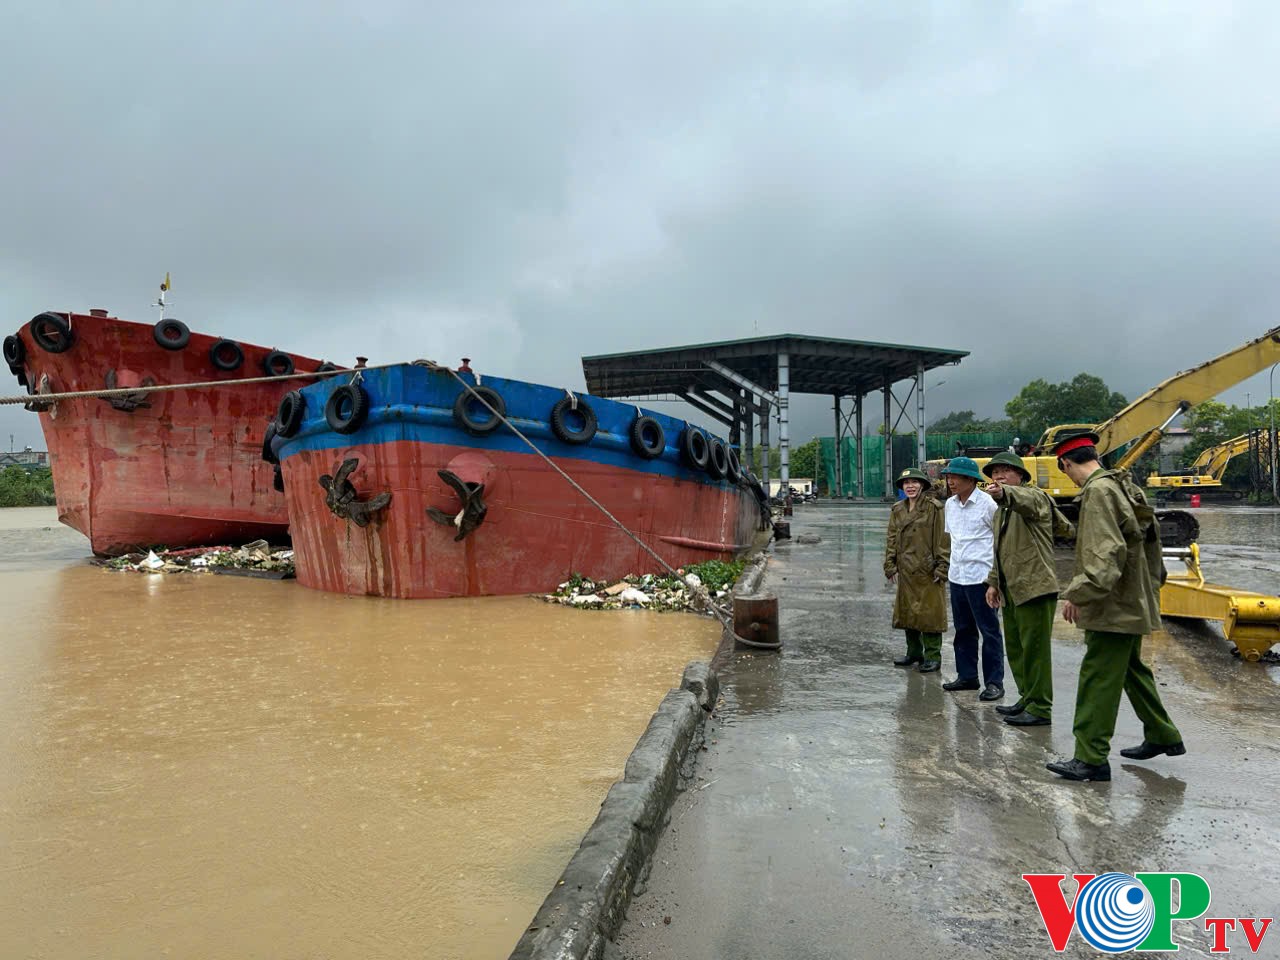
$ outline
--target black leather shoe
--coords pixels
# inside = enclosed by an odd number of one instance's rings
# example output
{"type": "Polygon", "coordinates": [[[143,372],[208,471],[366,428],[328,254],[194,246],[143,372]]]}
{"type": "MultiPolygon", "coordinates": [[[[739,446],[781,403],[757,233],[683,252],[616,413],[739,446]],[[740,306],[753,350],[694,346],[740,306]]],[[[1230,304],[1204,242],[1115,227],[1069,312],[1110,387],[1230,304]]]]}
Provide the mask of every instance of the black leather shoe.
{"type": "Polygon", "coordinates": [[[941,665],[940,661],[926,659],[921,662],[917,668],[919,673],[927,673],[936,672],[940,670],[941,665]]]}
{"type": "Polygon", "coordinates": [[[1075,758],[1065,761],[1057,761],[1046,764],[1047,769],[1066,779],[1076,781],[1111,781],[1111,770],[1108,761],[1098,765],[1090,764],[1075,758]]]}
{"type": "Polygon", "coordinates": [[[923,662],[923,658],[921,657],[907,655],[900,657],[894,659],[893,664],[900,667],[908,667],[923,662]]]}
{"type": "Polygon", "coordinates": [[[995,711],[1004,716],[1013,716],[1022,712],[1025,707],[1025,700],[1019,699],[1014,705],[996,705],[995,711]]]}
{"type": "Polygon", "coordinates": [[[1051,719],[1031,714],[1025,711],[1023,711],[1017,714],[1006,716],[1004,722],[1011,725],[1027,727],[1034,726],[1051,725],[1051,719]]]}
{"type": "Polygon", "coordinates": [[[1144,740],[1140,746],[1122,749],[1119,753],[1126,758],[1138,760],[1147,760],[1162,754],[1170,756],[1179,756],[1186,753],[1186,748],[1181,741],[1169,745],[1154,744],[1144,740]]]}
{"type": "Polygon", "coordinates": [[[1005,694],[1003,687],[1000,685],[988,683],[983,690],[978,699],[987,702],[1002,699],[1005,694]]]}
{"type": "Polygon", "coordinates": [[[980,689],[978,678],[968,679],[962,679],[959,678],[942,684],[942,689],[949,691],[975,691],[980,689]]]}

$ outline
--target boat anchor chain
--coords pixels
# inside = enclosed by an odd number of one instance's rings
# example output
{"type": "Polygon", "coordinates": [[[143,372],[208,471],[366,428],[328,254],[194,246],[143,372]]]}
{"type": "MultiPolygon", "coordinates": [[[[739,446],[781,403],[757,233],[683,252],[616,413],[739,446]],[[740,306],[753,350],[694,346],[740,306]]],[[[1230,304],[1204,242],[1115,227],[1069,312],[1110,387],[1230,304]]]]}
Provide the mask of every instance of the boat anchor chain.
{"type": "Polygon", "coordinates": [[[433,520],[443,525],[456,527],[459,533],[453,538],[455,542],[462,540],[483,523],[488,510],[482,498],[484,483],[465,482],[448,470],[438,470],[438,476],[456,492],[461,503],[461,509],[457,514],[452,516],[434,507],[428,507],[425,512],[433,520]]]}
{"type": "MultiPolygon", "coordinates": [[[[114,409],[126,412],[132,412],[141,407],[151,407],[147,392],[139,392],[105,398],[114,409]]],[[[110,390],[118,389],[118,377],[114,368],[108,370],[105,376],[105,389],[110,390]]],[[[148,376],[143,379],[139,385],[143,387],[150,387],[155,385],[154,379],[148,376]]]]}
{"type": "Polygon", "coordinates": [[[357,500],[358,494],[348,478],[360,461],[355,457],[344,460],[332,476],[325,474],[318,478],[319,485],[326,490],[325,501],[326,505],[335,516],[355,522],[357,526],[364,527],[370,523],[373,514],[387,507],[392,499],[389,492],[380,493],[365,501],[357,500]]]}

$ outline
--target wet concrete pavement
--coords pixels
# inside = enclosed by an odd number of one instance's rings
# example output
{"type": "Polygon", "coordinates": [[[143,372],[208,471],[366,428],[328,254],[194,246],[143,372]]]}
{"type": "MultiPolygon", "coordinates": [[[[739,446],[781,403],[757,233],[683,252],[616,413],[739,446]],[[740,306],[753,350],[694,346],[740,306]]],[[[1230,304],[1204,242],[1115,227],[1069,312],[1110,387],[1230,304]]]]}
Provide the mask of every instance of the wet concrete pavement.
{"type": "MultiPolygon", "coordinates": [[[[1274,799],[1280,779],[1275,733],[1280,709],[1280,666],[1242,663],[1212,628],[1175,626],[1143,644],[1168,708],[1189,746],[1187,756],[1136,763],[1119,758],[1118,748],[1142,741],[1140,725],[1125,701],[1113,743],[1111,784],[1063,782],[1043,768],[1046,761],[1072,755],[1071,720],[1083,644],[1081,632],[1058,617],[1054,635],[1055,726],[1015,730],[971,693],[948,694],[939,685],[955,675],[949,632],[940,676],[894,668],[889,661],[903,650],[902,634],[890,629],[893,593],[881,573],[887,506],[805,506],[796,509],[792,534],[817,533],[820,544],[776,543],[764,589],[780,596],[783,654],[736,654],[722,670],[723,700],[710,722],[693,783],[676,801],[644,892],[634,902],[616,944],[616,957],[639,958],[1033,957],[1054,954],[1022,873],[1198,872],[1214,891],[1209,916],[1274,917],[1280,888],[1280,820],[1274,799]]],[[[1237,510],[1201,518],[1206,555],[1221,557],[1214,578],[1256,588],[1280,583],[1266,572],[1280,554],[1280,512],[1237,510]],[[1212,542],[1229,534],[1244,543],[1212,542]]],[[[1201,921],[1175,921],[1172,933],[1184,956],[1209,956],[1211,941],[1201,921]]],[[[1257,955],[1280,956],[1280,931],[1272,929],[1257,955]]],[[[1065,956],[1098,956],[1075,934],[1065,956]]],[[[1232,952],[1250,955],[1242,933],[1227,933],[1232,952]]],[[[1011,675],[1005,704],[1017,698],[1011,675]]]]}

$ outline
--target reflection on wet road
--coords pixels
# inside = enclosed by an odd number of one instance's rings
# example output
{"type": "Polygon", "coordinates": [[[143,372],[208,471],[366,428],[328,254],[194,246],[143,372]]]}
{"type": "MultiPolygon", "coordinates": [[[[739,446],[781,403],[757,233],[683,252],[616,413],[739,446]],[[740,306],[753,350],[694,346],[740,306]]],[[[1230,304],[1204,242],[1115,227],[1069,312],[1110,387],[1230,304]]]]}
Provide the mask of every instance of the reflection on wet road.
{"type": "MultiPolygon", "coordinates": [[[[634,904],[618,943],[625,958],[725,957],[1025,958],[1052,954],[1022,872],[1189,871],[1206,877],[1224,914],[1271,917],[1280,883],[1280,817],[1273,800],[1280,773],[1278,665],[1244,664],[1212,627],[1159,634],[1144,645],[1167,705],[1189,744],[1187,756],[1142,764],[1111,757],[1115,778],[1110,784],[1066,784],[1044,769],[1045,761],[1072,754],[1071,721],[1083,644],[1080,632],[1059,618],[1054,631],[1055,726],[1020,730],[1007,725],[972,693],[946,694],[940,682],[955,675],[948,632],[942,677],[893,668],[890,661],[903,650],[902,634],[890,628],[893,595],[881,572],[887,507],[797,507],[792,533],[818,533],[821,544],[777,543],[764,589],[779,593],[785,648],[781,656],[739,653],[722,672],[723,700],[697,768],[695,785],[678,800],[644,896],[634,904]]],[[[1214,508],[1200,510],[1206,557],[1216,579],[1275,592],[1280,581],[1265,569],[1280,549],[1280,511],[1214,508]]],[[[1184,956],[1210,956],[1203,925],[1179,920],[1174,929],[1184,956]]],[[[1113,750],[1142,740],[1140,726],[1127,703],[1121,709],[1113,750]]],[[[1077,938],[1065,956],[1098,956],[1077,938]]]]}

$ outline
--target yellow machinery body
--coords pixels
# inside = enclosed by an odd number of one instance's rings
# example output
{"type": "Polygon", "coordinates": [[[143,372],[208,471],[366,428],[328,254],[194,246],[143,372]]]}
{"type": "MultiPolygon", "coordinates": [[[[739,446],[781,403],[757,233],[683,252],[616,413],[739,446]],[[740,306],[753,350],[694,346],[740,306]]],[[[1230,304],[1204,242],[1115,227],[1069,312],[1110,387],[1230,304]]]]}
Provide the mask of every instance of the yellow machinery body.
{"type": "MultiPolygon", "coordinates": [[[[1112,466],[1127,470],[1158,443],[1173,420],[1193,407],[1280,361],[1280,327],[1275,327],[1261,336],[1197,366],[1178,373],[1149,390],[1102,424],[1063,424],[1047,429],[1030,452],[1038,455],[1021,457],[1035,483],[1060,502],[1069,501],[1079,494],[1079,488],[1057,468],[1056,458],[1048,454],[1063,434],[1083,428],[1093,430],[1099,434],[1098,454],[1105,455],[1133,441],[1131,445],[1112,466]]],[[[929,476],[937,481],[948,460],[930,460],[924,467],[929,476]]],[[[975,458],[980,470],[989,458],[975,458]]]]}
{"type": "MultiPolygon", "coordinates": [[[[1145,482],[1148,488],[1176,490],[1202,488],[1211,490],[1222,487],[1222,479],[1233,458],[1252,449],[1262,462],[1269,462],[1269,438],[1266,431],[1254,431],[1213,446],[1206,448],[1184,473],[1164,475],[1150,474],[1145,482]]],[[[1236,492],[1236,499],[1242,498],[1244,494],[1236,492]]]]}
{"type": "Polygon", "coordinates": [[[1200,568],[1198,544],[1192,544],[1188,549],[1164,551],[1166,558],[1179,558],[1185,563],[1185,572],[1170,573],[1160,593],[1162,616],[1216,621],[1221,622],[1224,636],[1235,645],[1244,659],[1257,662],[1274,644],[1280,642],[1280,597],[1267,595],[1206,582],[1200,568]]]}

